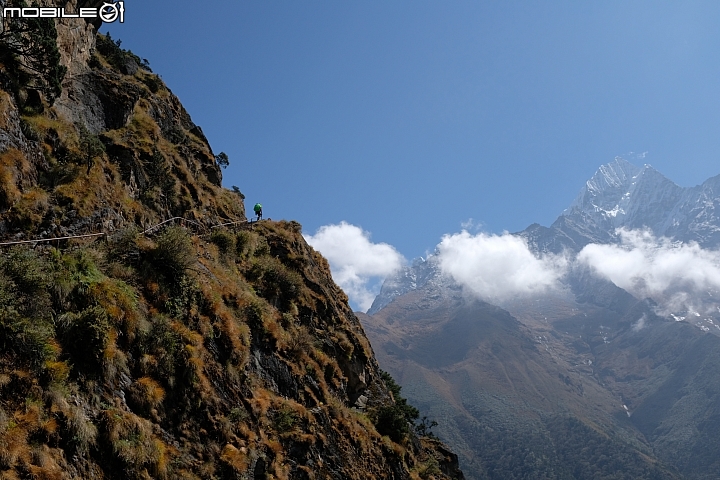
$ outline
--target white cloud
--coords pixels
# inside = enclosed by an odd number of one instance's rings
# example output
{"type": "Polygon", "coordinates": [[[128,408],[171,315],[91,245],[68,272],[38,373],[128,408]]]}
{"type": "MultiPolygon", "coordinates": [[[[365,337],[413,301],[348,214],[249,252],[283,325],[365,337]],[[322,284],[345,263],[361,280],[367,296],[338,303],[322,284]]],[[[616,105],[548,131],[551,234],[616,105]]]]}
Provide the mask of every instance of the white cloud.
{"type": "Polygon", "coordinates": [[[320,227],[314,235],[304,235],[306,241],[324,256],[329,261],[333,278],[338,285],[346,292],[352,303],[356,305],[360,310],[365,311],[370,307],[379,290],[380,284],[385,277],[391,274],[401,267],[405,261],[402,255],[391,245],[384,243],[371,243],[370,234],[359,227],[343,222],[339,224],[328,225],[320,227]]]}
{"type": "Polygon", "coordinates": [[[461,225],[462,230],[467,231],[476,231],[474,232],[480,231],[483,227],[483,223],[478,221],[475,221],[472,217],[467,220],[468,221],[462,222],[461,223],[460,227],[461,225]]]}
{"type": "Polygon", "coordinates": [[[636,332],[638,332],[644,328],[645,328],[647,319],[647,315],[643,314],[641,318],[636,321],[632,326],[632,330],[636,332]]]}
{"type": "MultiPolygon", "coordinates": [[[[640,298],[650,297],[660,304],[659,314],[715,310],[711,295],[720,291],[720,251],[705,250],[695,243],[685,244],[655,237],[647,231],[621,229],[617,232],[622,239],[619,245],[589,244],[579,253],[574,261],[591,267],[600,275],[640,298]]],[[[569,267],[569,259],[560,255],[545,255],[537,257],[530,251],[524,239],[507,233],[496,235],[482,233],[472,234],[465,230],[459,233],[444,235],[435,252],[443,274],[448,275],[469,292],[485,300],[500,304],[515,297],[539,295],[561,287],[561,279],[569,267]]],[[[384,279],[399,269],[406,261],[392,245],[372,242],[369,233],[357,226],[342,222],[340,224],[323,226],[313,235],[305,235],[306,241],[328,259],[334,279],[348,295],[353,307],[365,311],[370,307],[384,279]]],[[[641,318],[632,326],[638,331],[647,326],[646,318],[641,318]]]]}
{"type": "Polygon", "coordinates": [[[604,245],[594,244],[588,245],[577,255],[578,262],[591,266],[597,273],[640,298],[650,297],[662,305],[665,313],[684,310],[701,308],[702,298],[710,290],[720,289],[720,252],[712,250],[705,250],[695,243],[684,244],[663,238],[657,239],[649,231],[619,229],[618,232],[621,237],[621,245],[604,245]]]}
{"type": "Polygon", "coordinates": [[[468,290],[481,298],[491,301],[502,301],[518,296],[527,296],[539,294],[558,287],[560,278],[565,271],[567,263],[564,257],[549,255],[538,258],[530,251],[524,239],[505,233],[501,235],[490,235],[482,233],[475,235],[464,232],[444,236],[438,247],[438,255],[442,271],[468,290]]]}

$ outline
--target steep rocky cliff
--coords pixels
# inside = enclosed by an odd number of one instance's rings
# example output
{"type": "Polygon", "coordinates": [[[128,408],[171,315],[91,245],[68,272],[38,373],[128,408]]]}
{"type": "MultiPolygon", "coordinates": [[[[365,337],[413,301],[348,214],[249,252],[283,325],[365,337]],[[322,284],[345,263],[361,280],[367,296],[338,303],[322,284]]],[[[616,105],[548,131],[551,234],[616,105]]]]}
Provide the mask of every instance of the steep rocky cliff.
{"type": "Polygon", "coordinates": [[[24,59],[3,55],[0,97],[0,235],[4,242],[98,233],[106,235],[0,247],[0,477],[5,478],[462,478],[455,455],[433,438],[416,436],[403,405],[379,370],[370,345],[343,292],[332,281],[327,262],[304,241],[298,222],[246,222],[241,194],[221,188],[221,171],[208,141],[164,83],[140,59],[81,20],[56,21],[59,60],[66,69],[58,98],[50,98],[23,70],[24,59]],[[183,218],[148,230],[171,217],[183,218]]]}

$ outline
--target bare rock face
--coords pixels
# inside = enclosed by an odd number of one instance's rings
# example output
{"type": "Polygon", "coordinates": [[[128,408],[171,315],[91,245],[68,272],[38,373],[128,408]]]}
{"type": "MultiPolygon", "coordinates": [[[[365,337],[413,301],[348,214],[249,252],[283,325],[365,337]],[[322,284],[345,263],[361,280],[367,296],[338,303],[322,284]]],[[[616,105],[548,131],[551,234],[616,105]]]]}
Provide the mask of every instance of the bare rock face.
{"type": "MultiPolygon", "coordinates": [[[[57,20],[58,40],[57,38],[58,46],[61,56],[61,63],[69,69],[66,76],[71,78],[88,70],[87,64],[90,57],[95,46],[95,41],[96,27],[83,19],[62,18],[57,20]]],[[[65,8],[67,12],[76,11],[81,7],[101,6],[103,2],[81,2],[78,6],[78,0],[71,0],[66,3],[65,8]]]]}
{"type": "MultiPolygon", "coordinates": [[[[133,116],[138,101],[143,97],[148,103],[147,112],[158,125],[163,136],[173,143],[178,143],[188,132],[198,139],[206,148],[191,148],[186,153],[200,164],[199,170],[213,185],[222,186],[222,171],[216,163],[210,146],[200,127],[195,125],[177,97],[165,87],[163,95],[153,95],[138,79],[155,82],[154,90],[161,82],[156,78],[148,80],[153,75],[141,68],[133,55],[125,55],[114,69],[97,63],[90,67],[96,47],[95,26],[82,19],[63,19],[58,22],[58,45],[61,55],[61,63],[68,68],[63,84],[63,92],[54,105],[57,113],[73,124],[81,125],[93,134],[126,127],[133,116]]],[[[81,7],[98,7],[104,2],[70,0],[65,7],[69,12],[81,7]]],[[[132,174],[135,178],[143,177],[136,169],[132,174]]]]}
{"type": "MultiPolygon", "coordinates": [[[[68,119],[74,122],[82,121],[88,129],[96,133],[101,130],[102,122],[96,118],[101,114],[101,109],[98,101],[89,97],[84,93],[88,91],[88,87],[86,77],[90,71],[88,62],[95,48],[96,27],[84,19],[63,18],[57,20],[56,26],[58,33],[57,43],[61,58],[61,64],[68,69],[63,84],[63,92],[55,103],[56,110],[68,119]],[[91,114],[82,115],[81,110],[86,110],[91,114]],[[87,105],[83,109],[79,105],[87,105]]],[[[64,6],[67,12],[73,12],[82,7],[96,7],[102,5],[102,1],[88,1],[68,0],[64,6]]],[[[45,0],[45,4],[55,6],[54,2],[45,0]]]]}
{"type": "MultiPolygon", "coordinates": [[[[27,189],[37,182],[39,171],[47,170],[48,165],[38,142],[27,138],[22,130],[20,117],[9,94],[0,90],[0,154],[3,158],[0,162],[0,213],[9,210],[21,197],[22,191],[27,189]]],[[[6,219],[0,217],[0,235],[7,235],[9,228],[6,219]]]]}

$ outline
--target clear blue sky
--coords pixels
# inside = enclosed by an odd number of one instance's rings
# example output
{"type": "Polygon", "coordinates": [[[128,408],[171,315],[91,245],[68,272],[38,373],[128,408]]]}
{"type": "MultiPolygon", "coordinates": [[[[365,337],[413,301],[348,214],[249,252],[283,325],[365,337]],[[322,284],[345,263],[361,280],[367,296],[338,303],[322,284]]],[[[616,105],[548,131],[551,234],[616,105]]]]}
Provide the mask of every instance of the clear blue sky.
{"type": "Polygon", "coordinates": [[[266,217],[299,220],[308,234],[322,226],[345,221],[372,233],[372,241],[392,244],[408,259],[433,249],[443,234],[460,231],[460,224],[472,218],[488,232],[519,231],[535,221],[548,226],[571,201],[598,166],[628,152],[649,152],[644,160],[682,186],[693,186],[720,172],[720,2],[602,1],[276,1],[188,1],[125,0],[126,22],[109,26],[112,35],[141,57],[147,58],[205,132],[215,152],[226,151],[232,164],[224,173],[224,186],[238,185],[250,205],[262,201],[266,217]]]}

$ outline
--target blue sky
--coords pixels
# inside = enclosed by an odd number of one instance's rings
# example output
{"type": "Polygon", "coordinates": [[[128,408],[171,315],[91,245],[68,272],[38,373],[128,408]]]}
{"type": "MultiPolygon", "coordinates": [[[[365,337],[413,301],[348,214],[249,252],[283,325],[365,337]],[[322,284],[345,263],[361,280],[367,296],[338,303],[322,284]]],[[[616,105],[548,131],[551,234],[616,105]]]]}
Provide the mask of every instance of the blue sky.
{"type": "Polygon", "coordinates": [[[321,226],[344,223],[361,227],[374,241],[391,244],[407,259],[434,249],[444,234],[456,232],[470,218],[486,232],[519,231],[534,222],[548,225],[567,207],[597,167],[629,152],[646,153],[644,158],[625,157],[636,164],[649,163],[681,186],[692,186],[720,173],[720,28],[720,2],[430,1],[181,1],[125,0],[126,22],[109,26],[112,35],[141,57],[147,58],[205,132],[215,152],[226,151],[231,163],[224,177],[225,186],[237,185],[250,203],[263,202],[266,217],[299,220],[307,234],[314,234],[321,226]]]}

